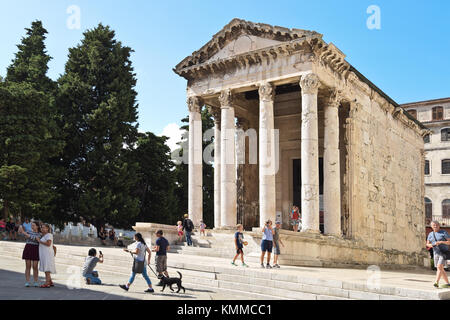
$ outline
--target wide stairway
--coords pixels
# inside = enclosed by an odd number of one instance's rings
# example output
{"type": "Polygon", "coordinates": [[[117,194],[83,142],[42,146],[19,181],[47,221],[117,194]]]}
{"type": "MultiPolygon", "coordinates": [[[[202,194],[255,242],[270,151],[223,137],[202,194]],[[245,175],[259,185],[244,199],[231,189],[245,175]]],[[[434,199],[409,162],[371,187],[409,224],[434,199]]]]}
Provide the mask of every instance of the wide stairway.
{"type": "MultiPolygon", "coordinates": [[[[208,248],[208,240],[196,237],[195,242],[198,247],[172,246],[172,253],[168,254],[169,273],[173,276],[177,276],[176,271],[182,272],[184,285],[187,289],[190,283],[207,288],[216,288],[224,292],[238,294],[242,292],[253,299],[290,299],[307,300],[340,299],[386,300],[399,299],[425,299],[429,300],[450,299],[450,290],[444,289],[432,289],[433,274],[429,272],[424,274],[388,271],[382,271],[380,285],[368,280],[368,274],[366,270],[284,266],[280,269],[261,269],[258,262],[246,261],[250,264],[249,268],[242,267],[240,261],[236,261],[239,266],[231,266],[230,258],[217,257],[224,253],[229,257],[229,249],[224,244],[222,252],[213,242],[208,248]]],[[[107,273],[128,276],[131,270],[132,262],[131,255],[118,248],[104,247],[98,247],[103,251],[106,263],[98,265],[97,270],[101,273],[107,273]]],[[[89,247],[61,245],[57,245],[56,263],[58,268],[73,266],[82,266],[89,247]]],[[[24,243],[0,241],[0,255],[14,259],[21,259],[24,243]]],[[[154,278],[151,271],[148,272],[154,278]]]]}

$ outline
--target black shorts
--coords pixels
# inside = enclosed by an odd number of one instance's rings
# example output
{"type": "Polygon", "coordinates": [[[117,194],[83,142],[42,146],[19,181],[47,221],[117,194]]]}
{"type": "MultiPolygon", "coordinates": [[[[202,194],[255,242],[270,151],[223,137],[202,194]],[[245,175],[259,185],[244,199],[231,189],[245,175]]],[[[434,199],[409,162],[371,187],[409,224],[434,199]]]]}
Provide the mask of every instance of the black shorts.
{"type": "Polygon", "coordinates": [[[261,250],[262,252],[266,252],[266,251],[271,253],[272,252],[273,242],[270,240],[262,240],[261,245],[261,250]]]}
{"type": "Polygon", "coordinates": [[[242,253],[243,255],[243,248],[237,248],[236,253],[237,254],[241,254],[242,253]]]}

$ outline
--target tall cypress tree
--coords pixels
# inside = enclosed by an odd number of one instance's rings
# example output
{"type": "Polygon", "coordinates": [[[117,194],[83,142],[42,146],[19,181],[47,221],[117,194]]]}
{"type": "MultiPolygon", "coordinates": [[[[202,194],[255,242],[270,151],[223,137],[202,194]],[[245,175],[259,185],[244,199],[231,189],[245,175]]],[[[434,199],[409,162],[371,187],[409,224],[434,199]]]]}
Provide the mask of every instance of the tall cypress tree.
{"type": "Polygon", "coordinates": [[[0,83],[0,197],[6,217],[12,207],[18,213],[42,217],[49,217],[52,209],[49,204],[57,196],[54,187],[56,175],[51,162],[62,150],[62,143],[59,138],[54,101],[55,83],[46,75],[51,57],[46,52],[45,41],[47,32],[40,21],[35,21],[26,31],[26,35],[18,46],[18,51],[8,69],[5,81],[0,83]]]}
{"type": "Polygon", "coordinates": [[[134,219],[138,212],[138,200],[131,192],[135,184],[137,164],[130,161],[129,154],[135,145],[137,137],[137,109],[135,85],[136,81],[130,57],[132,49],[115,40],[115,32],[108,27],[99,24],[96,28],[86,31],[80,44],[69,50],[69,57],[65,67],[65,72],[59,80],[58,106],[62,109],[62,123],[66,144],[62,163],[66,171],[66,177],[58,187],[63,196],[58,204],[59,210],[70,218],[76,219],[82,217],[98,226],[107,223],[127,227],[134,223],[134,219]]]}

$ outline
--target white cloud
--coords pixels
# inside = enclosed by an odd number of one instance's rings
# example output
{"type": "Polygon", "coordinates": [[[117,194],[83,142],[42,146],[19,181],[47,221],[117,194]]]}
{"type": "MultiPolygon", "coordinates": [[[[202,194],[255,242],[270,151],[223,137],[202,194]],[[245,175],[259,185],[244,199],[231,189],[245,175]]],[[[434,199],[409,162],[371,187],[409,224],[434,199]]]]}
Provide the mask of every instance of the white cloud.
{"type": "Polygon", "coordinates": [[[171,151],[172,151],[176,150],[179,146],[177,144],[181,139],[183,130],[180,129],[180,126],[175,123],[170,123],[164,127],[162,133],[158,135],[161,136],[166,136],[170,139],[165,143],[170,147],[171,151]]]}

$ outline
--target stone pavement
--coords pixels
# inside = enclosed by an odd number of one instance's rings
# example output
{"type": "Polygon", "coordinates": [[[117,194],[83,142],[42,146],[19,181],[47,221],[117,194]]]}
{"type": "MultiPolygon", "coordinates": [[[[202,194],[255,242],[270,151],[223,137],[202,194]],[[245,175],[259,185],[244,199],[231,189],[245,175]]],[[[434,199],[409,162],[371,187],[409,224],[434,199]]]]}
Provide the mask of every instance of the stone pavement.
{"type": "MultiPolygon", "coordinates": [[[[15,258],[8,258],[4,256],[0,256],[0,283],[2,283],[0,290],[0,300],[39,300],[43,299],[58,300],[127,300],[132,299],[155,300],[191,300],[195,299],[206,300],[218,300],[251,299],[243,293],[241,294],[220,292],[217,288],[209,288],[202,286],[184,285],[186,289],[185,295],[180,290],[180,294],[171,293],[169,288],[166,287],[165,291],[160,293],[161,287],[154,286],[155,293],[143,293],[147,287],[144,279],[139,275],[137,275],[135,281],[127,293],[117,285],[125,283],[130,276],[125,274],[121,275],[102,272],[101,277],[104,285],[87,285],[81,281],[81,289],[69,289],[66,284],[71,275],[67,271],[67,267],[62,265],[57,264],[57,274],[52,277],[55,284],[54,288],[45,288],[24,287],[25,280],[24,275],[24,263],[21,259],[15,258]]],[[[150,278],[154,284],[157,283],[154,275],[151,275],[149,270],[150,278]]],[[[45,280],[43,273],[40,273],[40,282],[45,280]]]]}

